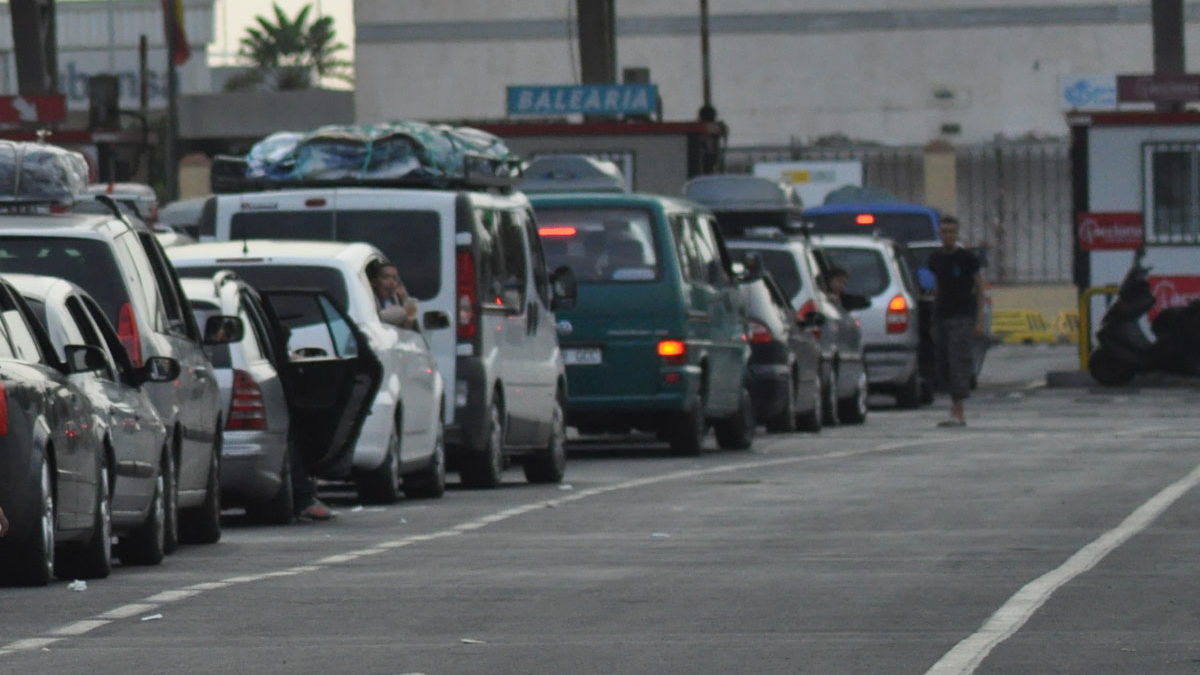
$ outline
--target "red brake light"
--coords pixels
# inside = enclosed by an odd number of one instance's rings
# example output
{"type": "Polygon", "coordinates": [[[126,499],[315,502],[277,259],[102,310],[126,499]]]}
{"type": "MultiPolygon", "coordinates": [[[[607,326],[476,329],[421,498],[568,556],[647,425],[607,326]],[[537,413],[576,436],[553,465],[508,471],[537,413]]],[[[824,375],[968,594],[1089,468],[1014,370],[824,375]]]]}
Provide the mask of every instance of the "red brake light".
{"type": "Polygon", "coordinates": [[[577,228],[573,226],[547,226],[539,228],[538,232],[541,237],[574,237],[577,233],[577,228]]]}
{"type": "Polygon", "coordinates": [[[756,321],[748,321],[749,333],[749,342],[753,344],[761,344],[771,342],[773,338],[768,327],[761,323],[756,321]]]}
{"type": "Polygon", "coordinates": [[[233,382],[231,400],[228,418],[226,424],[226,430],[261,430],[266,428],[266,416],[264,400],[261,388],[249,373],[238,369],[233,369],[233,382]]]}
{"type": "Polygon", "coordinates": [[[309,198],[304,201],[306,207],[322,207],[326,206],[327,202],[325,198],[309,198]]]}
{"type": "Polygon", "coordinates": [[[131,304],[126,301],[119,310],[117,331],[120,341],[125,348],[134,366],[139,368],[142,364],[142,359],[138,329],[131,304]]]}
{"type": "Polygon", "coordinates": [[[476,288],[475,267],[472,253],[468,250],[459,250],[456,257],[457,277],[457,337],[461,340],[470,339],[476,335],[478,328],[476,320],[477,295],[476,288]]]}
{"type": "Polygon", "coordinates": [[[876,221],[874,214],[857,214],[855,218],[856,224],[864,226],[874,225],[876,221]]]}
{"type": "Polygon", "coordinates": [[[687,348],[686,343],[680,340],[669,339],[667,340],[660,340],[657,345],[657,353],[666,365],[682,365],[686,364],[687,356],[687,348]]]}
{"type": "Polygon", "coordinates": [[[0,384],[0,436],[3,436],[7,434],[7,397],[5,388],[2,381],[0,384]]]}
{"type": "Polygon", "coordinates": [[[897,294],[889,301],[885,318],[887,333],[902,333],[907,330],[909,322],[908,304],[906,298],[902,295],[897,294]]]}
{"type": "Polygon", "coordinates": [[[811,299],[806,302],[796,311],[795,318],[798,322],[806,319],[806,315],[816,310],[816,305],[814,300],[811,299]]]}

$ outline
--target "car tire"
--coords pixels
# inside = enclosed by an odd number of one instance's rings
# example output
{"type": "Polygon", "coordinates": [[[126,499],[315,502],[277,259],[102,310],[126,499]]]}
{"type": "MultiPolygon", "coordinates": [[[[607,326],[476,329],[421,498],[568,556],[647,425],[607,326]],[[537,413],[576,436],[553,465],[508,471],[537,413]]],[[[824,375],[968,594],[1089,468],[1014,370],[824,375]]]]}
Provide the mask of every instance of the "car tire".
{"type": "Polygon", "coordinates": [[[446,466],[443,425],[439,418],[437,425],[434,447],[428,465],[421,470],[405,475],[403,479],[403,491],[408,498],[428,499],[435,499],[444,496],[446,488],[446,466]]]}
{"type": "Polygon", "coordinates": [[[221,536],[220,512],[219,459],[221,445],[219,441],[213,446],[205,487],[205,498],[200,506],[180,513],[180,541],[184,543],[197,544],[210,544],[218,542],[221,536]]]}
{"type": "Polygon", "coordinates": [[[380,465],[374,469],[356,474],[354,481],[359,500],[367,504],[384,505],[395,503],[401,496],[400,454],[401,430],[399,422],[396,422],[390,434],[384,458],[380,465]]]}
{"type": "Polygon", "coordinates": [[[697,456],[701,453],[703,442],[707,429],[703,401],[699,395],[693,395],[686,410],[676,414],[668,424],[667,435],[672,453],[678,456],[697,456]]]}
{"type": "Polygon", "coordinates": [[[565,474],[566,462],[565,440],[566,436],[565,421],[561,401],[556,397],[552,412],[551,429],[546,448],[526,459],[523,465],[523,469],[528,482],[539,484],[551,484],[561,482],[565,474]]]}
{"type": "Polygon", "coordinates": [[[841,422],[852,424],[861,424],[866,421],[868,410],[867,400],[868,396],[868,387],[867,378],[865,372],[858,375],[854,394],[850,397],[838,400],[838,417],[841,422]]]}
{"type": "Polygon", "coordinates": [[[5,572],[4,567],[8,567],[5,581],[27,586],[46,586],[54,576],[55,564],[56,508],[49,464],[43,455],[41,461],[40,478],[38,483],[37,500],[39,507],[39,527],[25,548],[13,552],[9,560],[3,561],[12,565],[0,566],[0,572],[5,572]]]}
{"type": "Polygon", "coordinates": [[[896,392],[895,396],[896,404],[899,408],[906,409],[915,409],[921,406],[922,392],[921,378],[914,372],[900,387],[896,392]]]}
{"type": "Polygon", "coordinates": [[[751,396],[747,388],[741,387],[738,396],[738,407],[734,414],[715,423],[714,430],[719,447],[724,450],[743,450],[748,449],[752,446],[756,428],[754,413],[751,396]]]}
{"type": "Polygon", "coordinates": [[[459,469],[460,479],[463,485],[470,488],[496,488],[501,484],[504,465],[504,437],[505,433],[503,416],[498,399],[494,394],[493,399],[488,411],[487,443],[482,452],[470,454],[462,459],[462,465],[459,469]]]}
{"type": "Polygon", "coordinates": [[[785,433],[795,431],[797,422],[796,405],[798,383],[793,372],[789,377],[785,399],[781,410],[775,415],[766,420],[765,425],[767,431],[771,433],[785,433]]]}
{"type": "Polygon", "coordinates": [[[98,579],[107,577],[111,574],[113,558],[112,543],[111,496],[109,489],[109,468],[106,456],[102,455],[98,473],[94,507],[92,536],[83,545],[66,547],[63,552],[56,556],[56,576],[63,578],[98,579]]]}
{"type": "Polygon", "coordinates": [[[930,405],[934,402],[935,396],[935,388],[933,383],[929,379],[922,377],[921,380],[921,390],[920,403],[924,406],[930,405]]]}
{"type": "Polygon", "coordinates": [[[837,406],[837,394],[839,375],[836,369],[830,371],[831,377],[827,382],[823,393],[822,418],[822,425],[832,427],[840,424],[837,406]]]}
{"type": "Polygon", "coordinates": [[[825,388],[824,379],[818,375],[818,379],[814,390],[810,409],[806,412],[800,414],[797,419],[797,429],[808,432],[819,432],[822,428],[823,424],[825,388]]]}
{"type": "Polygon", "coordinates": [[[284,454],[279,473],[280,485],[275,495],[266,501],[249,503],[245,506],[247,517],[254,522],[271,525],[286,525],[293,522],[295,515],[294,495],[291,472],[290,450],[284,454]]]}
{"type": "Polygon", "coordinates": [[[156,565],[161,563],[166,554],[166,482],[164,476],[171,466],[166,458],[170,453],[164,450],[164,457],[160,462],[159,471],[155,479],[155,488],[148,514],[142,524],[133,532],[119,538],[117,556],[123,565],[156,565]]]}
{"type": "Polygon", "coordinates": [[[162,495],[163,499],[163,550],[164,554],[170,554],[177,550],[180,540],[179,482],[176,466],[175,457],[170,448],[163,448],[163,466],[161,470],[163,481],[162,495]]]}
{"type": "Polygon", "coordinates": [[[1090,354],[1088,362],[1088,370],[1091,376],[1099,383],[1106,386],[1120,386],[1128,384],[1136,374],[1136,370],[1120,360],[1111,352],[1099,347],[1090,354]]]}

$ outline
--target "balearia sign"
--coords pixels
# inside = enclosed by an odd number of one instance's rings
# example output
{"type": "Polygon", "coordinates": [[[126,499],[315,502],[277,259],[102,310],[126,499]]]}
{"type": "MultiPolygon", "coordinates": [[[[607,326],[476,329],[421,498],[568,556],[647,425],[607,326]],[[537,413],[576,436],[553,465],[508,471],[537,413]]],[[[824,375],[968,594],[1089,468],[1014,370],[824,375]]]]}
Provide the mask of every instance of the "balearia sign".
{"type": "Polygon", "coordinates": [[[608,84],[602,85],[513,85],[507,87],[507,114],[514,116],[521,115],[552,116],[577,114],[590,115],[649,115],[655,113],[657,108],[657,86],[650,84],[608,84]]]}

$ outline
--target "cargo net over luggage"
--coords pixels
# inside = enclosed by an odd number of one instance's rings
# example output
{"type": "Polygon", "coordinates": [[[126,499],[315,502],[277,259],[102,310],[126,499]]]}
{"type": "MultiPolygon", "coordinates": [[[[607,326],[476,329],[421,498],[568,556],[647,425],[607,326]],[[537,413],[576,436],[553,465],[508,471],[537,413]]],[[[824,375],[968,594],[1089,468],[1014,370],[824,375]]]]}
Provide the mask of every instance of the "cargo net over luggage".
{"type": "Polygon", "coordinates": [[[308,133],[278,132],[261,140],[243,157],[217,156],[211,168],[212,190],[219,193],[238,192],[287,187],[334,185],[414,186],[440,188],[511,188],[520,177],[520,163],[500,138],[479,129],[430,124],[416,121],[398,121],[379,125],[337,125],[321,127],[308,133]]]}
{"type": "Polygon", "coordinates": [[[83,154],[44,143],[0,140],[0,203],[7,211],[29,209],[51,205],[70,205],[76,200],[77,196],[85,192],[89,176],[89,169],[83,154]]]}

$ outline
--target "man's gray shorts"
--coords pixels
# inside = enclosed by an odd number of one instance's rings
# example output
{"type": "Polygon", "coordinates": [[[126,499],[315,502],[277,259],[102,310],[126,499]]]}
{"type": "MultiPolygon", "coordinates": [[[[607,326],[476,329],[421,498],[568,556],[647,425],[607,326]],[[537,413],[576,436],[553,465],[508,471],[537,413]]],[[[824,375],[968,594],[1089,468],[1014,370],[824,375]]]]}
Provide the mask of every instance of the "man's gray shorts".
{"type": "Polygon", "coordinates": [[[937,357],[937,371],[940,388],[949,393],[954,399],[966,399],[970,392],[970,380],[973,373],[973,363],[972,346],[975,321],[973,317],[950,317],[948,318],[936,318],[934,322],[934,341],[937,357]]]}

